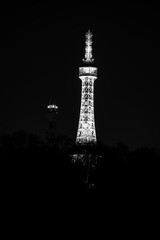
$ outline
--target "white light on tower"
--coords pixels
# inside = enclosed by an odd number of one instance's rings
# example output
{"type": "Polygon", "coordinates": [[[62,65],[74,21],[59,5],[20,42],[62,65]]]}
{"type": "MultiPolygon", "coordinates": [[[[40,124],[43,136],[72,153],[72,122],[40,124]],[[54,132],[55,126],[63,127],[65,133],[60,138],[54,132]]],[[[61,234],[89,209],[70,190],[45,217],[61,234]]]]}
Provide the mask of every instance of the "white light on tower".
{"type": "Polygon", "coordinates": [[[53,110],[57,110],[58,108],[58,106],[51,104],[47,106],[48,109],[53,110]]]}

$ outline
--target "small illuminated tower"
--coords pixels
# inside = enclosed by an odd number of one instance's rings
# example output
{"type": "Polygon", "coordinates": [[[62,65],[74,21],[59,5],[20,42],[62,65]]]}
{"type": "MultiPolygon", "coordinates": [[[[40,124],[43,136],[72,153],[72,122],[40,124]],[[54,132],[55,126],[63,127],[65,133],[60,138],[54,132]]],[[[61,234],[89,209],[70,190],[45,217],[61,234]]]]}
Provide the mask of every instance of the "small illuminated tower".
{"type": "Polygon", "coordinates": [[[54,105],[55,104],[51,104],[47,106],[47,108],[49,111],[49,129],[47,133],[47,139],[49,144],[53,144],[55,139],[55,128],[56,120],[58,112],[58,106],[54,105]]]}
{"type": "Polygon", "coordinates": [[[79,77],[82,81],[81,100],[80,114],[78,128],[76,140],[76,145],[81,145],[96,144],[97,141],[96,136],[95,124],[94,111],[94,82],[97,78],[97,68],[93,66],[94,59],[92,57],[92,34],[89,30],[86,34],[85,49],[85,57],[83,60],[83,66],[79,68],[79,77]]]}

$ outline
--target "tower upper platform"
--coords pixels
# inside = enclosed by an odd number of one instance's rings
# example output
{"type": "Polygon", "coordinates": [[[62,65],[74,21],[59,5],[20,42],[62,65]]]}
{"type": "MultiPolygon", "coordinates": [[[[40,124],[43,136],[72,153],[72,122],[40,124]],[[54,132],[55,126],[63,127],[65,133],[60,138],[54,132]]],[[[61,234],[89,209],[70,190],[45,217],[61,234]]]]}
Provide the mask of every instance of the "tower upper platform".
{"type": "Polygon", "coordinates": [[[79,70],[79,77],[84,76],[92,76],[97,77],[97,68],[96,67],[88,66],[83,66],[85,67],[80,67],[79,70]]]}

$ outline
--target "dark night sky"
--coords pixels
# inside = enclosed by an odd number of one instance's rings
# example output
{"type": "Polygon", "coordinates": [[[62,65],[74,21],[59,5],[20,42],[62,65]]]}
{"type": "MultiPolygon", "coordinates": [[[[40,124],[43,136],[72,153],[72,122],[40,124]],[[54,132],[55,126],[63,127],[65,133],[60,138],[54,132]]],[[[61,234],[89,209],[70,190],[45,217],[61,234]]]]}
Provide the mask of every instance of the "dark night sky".
{"type": "Polygon", "coordinates": [[[160,144],[160,81],[159,64],[160,48],[159,7],[152,4],[148,5],[141,5],[133,2],[128,5],[121,5],[110,4],[105,7],[67,7],[60,8],[46,2],[35,3],[31,5],[26,3],[20,6],[16,4],[1,6],[1,49],[0,60],[1,66],[0,77],[1,81],[0,96],[0,133],[10,133],[21,129],[44,135],[48,126],[47,111],[46,107],[51,98],[59,107],[59,112],[57,124],[57,134],[66,134],[71,137],[76,138],[79,117],[81,86],[81,82],[78,76],[78,70],[84,56],[85,34],[89,28],[93,34],[93,56],[95,60],[95,64],[98,68],[98,78],[95,83],[95,114],[97,137],[105,143],[111,145],[121,142],[132,148],[140,146],[147,146],[159,148],[160,144]]]}

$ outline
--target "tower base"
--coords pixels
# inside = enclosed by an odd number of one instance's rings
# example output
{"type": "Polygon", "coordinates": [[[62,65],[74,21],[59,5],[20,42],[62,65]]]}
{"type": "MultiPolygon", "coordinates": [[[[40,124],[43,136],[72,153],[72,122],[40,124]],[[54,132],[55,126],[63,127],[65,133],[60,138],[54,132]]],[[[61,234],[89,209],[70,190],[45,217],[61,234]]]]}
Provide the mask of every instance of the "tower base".
{"type": "Polygon", "coordinates": [[[95,188],[95,173],[96,169],[100,163],[100,161],[102,157],[99,151],[99,149],[97,145],[93,144],[88,144],[90,145],[75,145],[72,150],[72,152],[70,155],[71,161],[74,163],[82,164],[83,166],[84,172],[85,172],[83,177],[82,175],[82,181],[84,185],[88,188],[95,188]]]}

